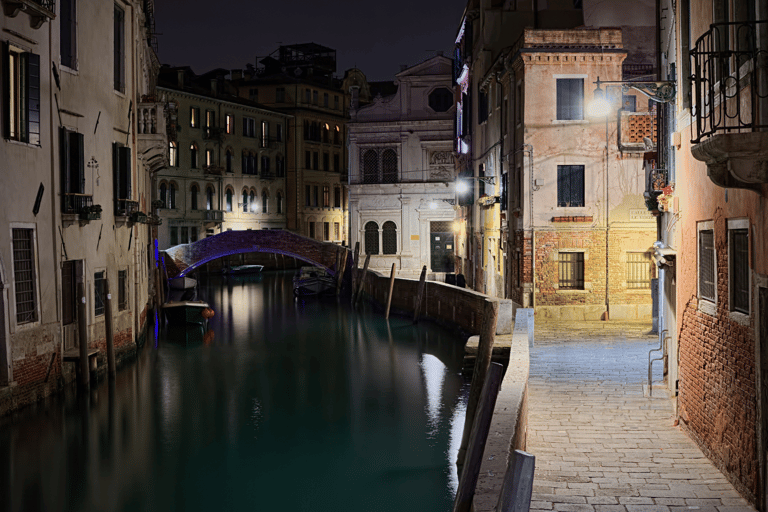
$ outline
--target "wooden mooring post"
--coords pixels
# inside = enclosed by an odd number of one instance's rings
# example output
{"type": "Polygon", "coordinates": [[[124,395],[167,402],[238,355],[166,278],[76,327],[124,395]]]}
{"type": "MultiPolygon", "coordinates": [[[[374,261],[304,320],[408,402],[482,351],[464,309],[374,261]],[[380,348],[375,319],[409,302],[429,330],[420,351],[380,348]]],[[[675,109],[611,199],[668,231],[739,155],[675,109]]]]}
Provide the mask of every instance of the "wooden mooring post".
{"type": "Polygon", "coordinates": [[[355,307],[359,301],[361,294],[362,296],[362,291],[370,259],[370,254],[367,254],[362,272],[358,279],[359,283],[358,284],[357,292],[355,298],[355,307]]]}
{"type": "Polygon", "coordinates": [[[86,302],[84,283],[81,277],[76,286],[76,290],[78,301],[78,332],[79,356],[80,384],[82,388],[88,388],[90,375],[89,373],[88,340],[86,302]]]}
{"type": "Polygon", "coordinates": [[[391,269],[391,273],[390,277],[386,308],[385,315],[385,319],[389,318],[390,309],[391,305],[393,290],[395,279],[396,265],[397,264],[393,263],[391,269]]]}
{"type": "Polygon", "coordinates": [[[343,277],[345,272],[349,250],[345,248],[341,253],[340,258],[339,256],[340,265],[337,271],[336,296],[340,295],[341,290],[343,282],[343,277]]]}
{"type": "Polygon", "coordinates": [[[357,289],[357,279],[359,259],[360,243],[356,242],[354,251],[351,271],[352,299],[354,301],[357,289]]]}
{"type": "Polygon", "coordinates": [[[465,423],[465,431],[468,431],[467,426],[471,425],[471,432],[465,465],[459,473],[459,484],[454,503],[453,512],[470,512],[483,457],[484,450],[490,428],[497,397],[504,371],[503,365],[497,363],[491,363],[485,381],[483,385],[476,417],[471,424],[465,423]]]}
{"type": "Polygon", "coordinates": [[[111,295],[109,285],[109,280],[107,276],[104,281],[105,303],[105,318],[106,340],[108,371],[109,378],[114,378],[116,372],[116,368],[114,348],[114,338],[113,319],[111,295]]]}
{"type": "Polygon", "coordinates": [[[477,354],[473,371],[469,397],[468,398],[464,429],[461,443],[457,459],[457,464],[460,474],[465,461],[470,435],[470,429],[474,422],[482,388],[490,365],[495,337],[496,322],[498,311],[498,302],[488,300],[485,304],[477,354]]]}
{"type": "Polygon", "coordinates": [[[425,289],[425,284],[427,267],[423,266],[421,273],[417,291],[416,303],[414,311],[413,323],[417,323],[420,312],[422,302],[425,289]]]}

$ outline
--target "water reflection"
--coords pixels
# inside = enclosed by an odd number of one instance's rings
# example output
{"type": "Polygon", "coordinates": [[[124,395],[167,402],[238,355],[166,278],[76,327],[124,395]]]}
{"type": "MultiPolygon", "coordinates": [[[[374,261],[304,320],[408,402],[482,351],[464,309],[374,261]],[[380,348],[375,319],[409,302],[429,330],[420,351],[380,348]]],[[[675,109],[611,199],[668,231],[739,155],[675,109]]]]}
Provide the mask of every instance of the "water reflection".
{"type": "Polygon", "coordinates": [[[217,510],[264,509],[332,511],[449,510],[456,488],[455,461],[461,436],[466,385],[460,375],[462,349],[454,334],[423,322],[416,326],[403,319],[385,320],[364,307],[356,312],[335,299],[294,300],[289,273],[266,273],[257,279],[215,277],[201,282],[200,294],[216,312],[205,331],[183,332],[183,344],[173,337],[181,333],[158,326],[157,341],[142,349],[136,362],[119,371],[115,383],[101,382],[88,397],[69,394],[0,422],[0,510],[217,510]]]}

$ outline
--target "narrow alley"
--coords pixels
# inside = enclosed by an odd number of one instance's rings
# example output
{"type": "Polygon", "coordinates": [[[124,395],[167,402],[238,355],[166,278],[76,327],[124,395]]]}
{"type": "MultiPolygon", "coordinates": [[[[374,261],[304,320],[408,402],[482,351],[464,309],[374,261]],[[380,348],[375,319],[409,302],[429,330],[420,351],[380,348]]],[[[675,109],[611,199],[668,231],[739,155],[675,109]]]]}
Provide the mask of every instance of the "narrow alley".
{"type": "MultiPolygon", "coordinates": [[[[581,324],[543,323],[536,325],[536,346],[532,349],[529,385],[528,451],[536,456],[536,469],[531,510],[618,512],[675,511],[749,512],[754,510],[684,432],[674,425],[673,404],[656,385],[652,399],[644,395],[643,385],[647,380],[648,351],[658,345],[658,336],[647,334],[649,325],[634,323],[624,324],[586,322],[581,324]]],[[[657,363],[654,369],[654,382],[659,385],[661,378],[661,365],[657,363]]]]}

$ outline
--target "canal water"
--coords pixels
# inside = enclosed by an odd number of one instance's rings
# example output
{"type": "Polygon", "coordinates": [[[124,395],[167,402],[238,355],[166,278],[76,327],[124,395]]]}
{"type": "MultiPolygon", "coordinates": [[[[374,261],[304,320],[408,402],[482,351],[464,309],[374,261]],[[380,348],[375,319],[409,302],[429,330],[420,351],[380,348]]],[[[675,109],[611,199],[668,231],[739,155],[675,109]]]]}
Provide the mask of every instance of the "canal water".
{"type": "Polygon", "coordinates": [[[104,379],[85,397],[70,392],[0,421],[0,510],[25,511],[196,511],[255,510],[359,512],[449,511],[458,485],[455,462],[461,437],[468,385],[461,375],[463,344],[457,333],[424,321],[416,325],[403,318],[385,319],[365,305],[355,310],[335,298],[293,299],[290,272],[267,272],[256,276],[231,277],[215,276],[201,280],[200,294],[216,312],[206,335],[185,337],[159,326],[133,362],[120,370],[113,384],[104,379]]]}

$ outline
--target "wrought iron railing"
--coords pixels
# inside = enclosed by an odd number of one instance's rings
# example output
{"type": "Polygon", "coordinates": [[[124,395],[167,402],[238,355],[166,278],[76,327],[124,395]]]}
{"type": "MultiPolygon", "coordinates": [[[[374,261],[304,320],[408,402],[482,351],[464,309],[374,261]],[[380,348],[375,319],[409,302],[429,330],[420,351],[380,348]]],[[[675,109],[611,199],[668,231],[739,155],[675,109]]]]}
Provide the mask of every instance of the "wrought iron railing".
{"type": "Polygon", "coordinates": [[[89,209],[89,208],[93,206],[93,196],[84,194],[72,193],[64,193],[62,203],[62,213],[78,214],[89,209]]]}
{"type": "Polygon", "coordinates": [[[703,139],[718,133],[754,131],[768,126],[758,120],[758,101],[767,99],[768,91],[760,89],[760,74],[768,73],[765,67],[766,51],[758,46],[758,26],[762,30],[768,30],[768,21],[759,21],[720,23],[710,25],[710,29],[697,40],[694,48],[690,51],[692,68],[691,87],[695,109],[695,129],[691,143],[697,144],[703,139]]]}
{"type": "Polygon", "coordinates": [[[31,0],[31,1],[52,12],[55,12],[55,0],[31,0]]]}
{"type": "Polygon", "coordinates": [[[206,221],[219,222],[223,222],[223,218],[224,210],[205,210],[204,217],[206,221]]]}
{"type": "Polygon", "coordinates": [[[137,212],[139,208],[139,204],[137,201],[122,199],[116,199],[115,202],[115,215],[120,216],[124,216],[128,217],[137,212]]]}

